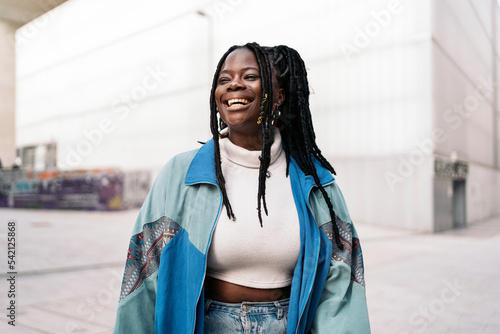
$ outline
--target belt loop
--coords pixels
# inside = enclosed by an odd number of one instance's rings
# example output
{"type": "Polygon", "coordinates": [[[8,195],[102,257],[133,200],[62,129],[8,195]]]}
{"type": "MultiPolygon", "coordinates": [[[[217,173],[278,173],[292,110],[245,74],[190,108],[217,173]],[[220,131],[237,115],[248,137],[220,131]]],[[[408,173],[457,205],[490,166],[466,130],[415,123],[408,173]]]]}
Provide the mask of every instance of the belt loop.
{"type": "Polygon", "coordinates": [[[207,314],[210,306],[213,300],[211,299],[207,299],[209,298],[205,299],[205,303],[204,308],[205,315],[207,314]]]}
{"type": "Polygon", "coordinates": [[[277,320],[281,320],[283,317],[283,307],[279,302],[275,302],[275,306],[277,307],[277,320]]]}

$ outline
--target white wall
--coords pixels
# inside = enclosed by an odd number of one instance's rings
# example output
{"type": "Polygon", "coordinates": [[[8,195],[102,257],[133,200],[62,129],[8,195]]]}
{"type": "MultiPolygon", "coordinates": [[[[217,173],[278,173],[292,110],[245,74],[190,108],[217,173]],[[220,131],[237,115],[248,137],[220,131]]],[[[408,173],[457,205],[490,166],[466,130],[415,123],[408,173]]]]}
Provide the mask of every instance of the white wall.
{"type": "MultiPolygon", "coordinates": [[[[72,0],[58,8],[55,13],[49,12],[46,24],[38,29],[37,33],[18,47],[18,102],[17,106],[18,124],[17,146],[53,141],[58,143],[58,159],[62,168],[116,166],[126,168],[140,168],[163,165],[173,153],[193,148],[197,139],[206,139],[209,132],[205,130],[208,119],[204,111],[208,94],[204,88],[208,77],[206,57],[206,42],[202,33],[207,23],[189,7],[174,8],[159,1],[150,1],[140,7],[134,2],[72,0]],[[182,32],[190,30],[194,32],[187,39],[182,32]],[[82,132],[90,133],[93,142],[82,132]]],[[[20,28],[18,38],[28,35],[20,28]]]]}
{"type": "Polygon", "coordinates": [[[15,29],[12,25],[5,21],[0,20],[0,159],[4,167],[10,166],[14,163],[15,157],[15,97],[15,74],[14,70],[15,58],[14,35],[15,29]]]}
{"type": "Polygon", "coordinates": [[[494,91],[499,94],[493,75],[495,61],[498,70],[500,63],[498,56],[493,54],[494,47],[498,49],[498,35],[500,35],[500,13],[496,0],[480,1],[454,0],[433,1],[433,83],[434,129],[443,130],[443,140],[436,143],[435,154],[449,157],[453,153],[460,159],[468,162],[470,167],[467,183],[467,221],[472,222],[500,214],[500,186],[498,182],[500,172],[494,162],[495,150],[498,150],[499,139],[494,137],[494,123],[499,123],[500,118],[494,97],[494,91]],[[493,31],[492,18],[493,13],[496,17],[497,23],[496,42],[493,31]]]}
{"type": "Polygon", "coordinates": [[[471,223],[495,216],[500,215],[500,173],[491,168],[473,164],[470,169],[470,174],[467,181],[466,195],[467,197],[467,221],[471,223]]]}
{"type": "Polygon", "coordinates": [[[421,114],[426,104],[423,89],[427,74],[423,69],[428,61],[424,39],[419,37],[428,35],[428,22],[419,20],[416,16],[427,18],[428,4],[406,1],[396,2],[397,13],[384,18],[388,24],[369,38],[368,45],[346,58],[340,47],[344,42],[356,47],[356,28],[366,31],[376,20],[371,12],[387,11],[391,1],[317,1],[312,4],[299,1],[280,3],[238,1],[194,2],[188,5],[175,2],[149,1],[144,8],[131,1],[89,1],[73,0],[47,15],[47,22],[31,38],[24,38],[28,33],[22,29],[17,33],[27,41],[19,47],[18,66],[18,146],[55,140],[62,144],[59,159],[64,163],[66,151],[86,139],[80,132],[95,129],[103,118],[109,117],[116,128],[80,162],[82,167],[117,163],[125,167],[144,167],[163,163],[164,158],[151,157],[151,153],[171,155],[175,149],[183,150],[193,146],[193,141],[209,136],[208,128],[207,19],[194,13],[197,8],[213,15],[215,36],[214,61],[231,45],[255,40],[263,44],[288,44],[299,50],[310,69],[311,86],[315,92],[312,98],[314,116],[317,120],[318,136],[327,153],[338,156],[352,156],[400,153],[411,148],[412,141],[407,138],[422,136],[427,131],[430,114],[421,114]],[[147,68],[158,67],[171,74],[158,88],[149,92],[128,117],[122,120],[113,110],[112,104],[124,94],[131,94],[147,74],[147,68]],[[123,147],[139,159],[122,158],[110,153],[123,147]],[[152,150],[130,147],[135,142],[150,143],[152,150]],[[329,124],[337,125],[334,132],[329,124]],[[171,144],[172,138],[180,139],[171,144]]]}
{"type": "Polygon", "coordinates": [[[433,154],[448,156],[454,151],[471,163],[468,192],[468,219],[473,220],[490,215],[499,207],[494,187],[485,191],[485,182],[498,182],[497,171],[492,169],[492,101],[483,101],[457,132],[442,115],[454,103],[462,102],[472,92],[482,76],[487,77],[491,70],[491,26],[488,1],[412,1],[408,0],[302,1],[229,0],[180,2],[151,0],[145,2],[109,0],[71,0],[46,16],[38,26],[24,27],[17,32],[23,43],[18,47],[17,146],[57,141],[60,167],[86,167],[159,168],[175,153],[198,147],[196,141],[209,139],[209,81],[218,59],[229,46],[254,41],[267,45],[286,44],[297,49],[306,61],[312,91],[311,104],[319,146],[338,171],[338,178],[355,220],[378,224],[431,231],[433,222],[433,154]],[[444,128],[446,140],[440,141],[433,151],[426,146],[437,128],[444,128]],[[208,40],[210,19],[195,13],[199,9],[212,16],[215,45],[211,49],[208,40]],[[154,69],[170,73],[156,84],[148,77],[154,69]],[[136,95],[137,104],[126,103],[126,94],[136,95]],[[101,125],[106,132],[100,137],[96,129],[101,125]],[[90,145],[85,133],[95,140],[90,145]]]}
{"type": "Polygon", "coordinates": [[[397,157],[361,158],[340,159],[336,160],[335,168],[338,173],[337,180],[347,201],[352,217],[355,221],[385,226],[390,226],[421,231],[433,231],[433,201],[432,188],[433,162],[432,157],[424,157],[419,165],[407,170],[406,163],[401,182],[390,185],[384,176],[389,171],[398,171],[402,165],[401,161],[409,160],[408,154],[403,154],[397,157]]]}

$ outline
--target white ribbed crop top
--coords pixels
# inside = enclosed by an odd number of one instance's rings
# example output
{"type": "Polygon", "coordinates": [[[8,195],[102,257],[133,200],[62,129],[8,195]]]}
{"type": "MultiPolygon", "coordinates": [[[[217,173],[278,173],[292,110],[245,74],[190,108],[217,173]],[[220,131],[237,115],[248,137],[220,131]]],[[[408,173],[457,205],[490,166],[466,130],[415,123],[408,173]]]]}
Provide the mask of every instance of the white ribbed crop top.
{"type": "Polygon", "coordinates": [[[276,129],[274,142],[271,148],[271,162],[268,170],[270,175],[266,182],[266,200],[269,216],[262,209],[263,227],[260,226],[257,213],[258,176],[260,163],[259,158],[261,151],[250,151],[235,145],[228,138],[220,139],[222,170],[226,183],[227,194],[236,218],[235,222],[229,219],[223,206],[212,238],[207,261],[207,275],[228,282],[254,288],[280,288],[291,284],[294,269],[298,259],[300,248],[300,227],[289,178],[286,177],[286,159],[281,143],[281,136],[276,129]]]}

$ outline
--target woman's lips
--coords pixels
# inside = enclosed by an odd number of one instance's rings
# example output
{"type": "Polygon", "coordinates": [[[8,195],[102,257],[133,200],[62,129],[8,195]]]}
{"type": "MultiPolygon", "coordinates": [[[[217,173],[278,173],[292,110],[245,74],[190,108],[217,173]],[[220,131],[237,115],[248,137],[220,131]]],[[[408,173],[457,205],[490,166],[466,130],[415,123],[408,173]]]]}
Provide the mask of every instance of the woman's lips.
{"type": "Polygon", "coordinates": [[[227,110],[232,111],[236,111],[245,109],[251,102],[250,100],[243,98],[236,98],[234,99],[230,99],[226,102],[227,108],[227,110]]]}
{"type": "Polygon", "coordinates": [[[238,98],[236,99],[231,99],[227,101],[228,106],[230,107],[234,104],[246,105],[247,104],[251,102],[247,99],[242,98],[238,98]]]}

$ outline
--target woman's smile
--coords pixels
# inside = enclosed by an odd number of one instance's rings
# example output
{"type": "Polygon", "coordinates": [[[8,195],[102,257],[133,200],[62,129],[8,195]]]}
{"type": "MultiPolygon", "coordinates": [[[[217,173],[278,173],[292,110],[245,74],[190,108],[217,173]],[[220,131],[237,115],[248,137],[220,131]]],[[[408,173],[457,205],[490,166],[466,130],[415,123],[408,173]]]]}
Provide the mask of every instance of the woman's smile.
{"type": "Polygon", "coordinates": [[[245,99],[229,99],[226,104],[228,105],[228,110],[240,110],[245,108],[250,102],[249,100],[245,99]]]}
{"type": "Polygon", "coordinates": [[[227,111],[240,111],[245,110],[252,106],[252,101],[246,98],[230,98],[223,103],[226,107],[227,111]]]}

